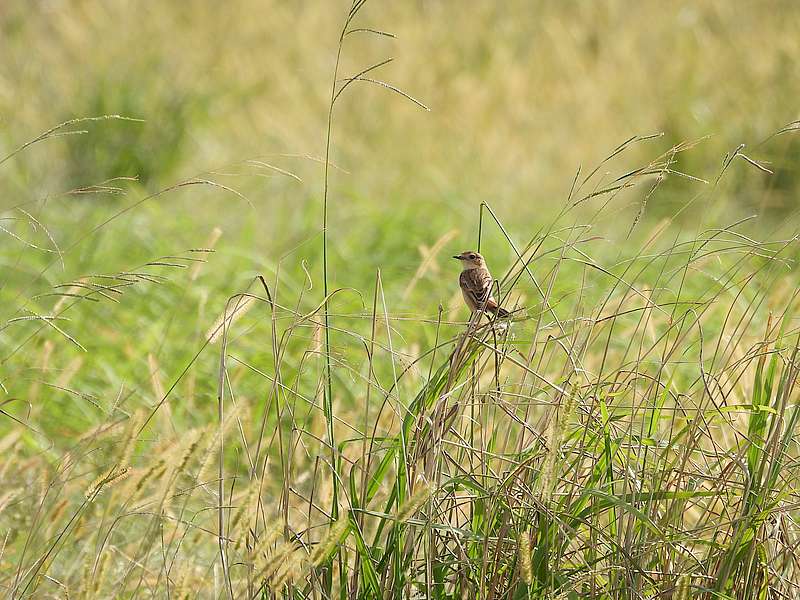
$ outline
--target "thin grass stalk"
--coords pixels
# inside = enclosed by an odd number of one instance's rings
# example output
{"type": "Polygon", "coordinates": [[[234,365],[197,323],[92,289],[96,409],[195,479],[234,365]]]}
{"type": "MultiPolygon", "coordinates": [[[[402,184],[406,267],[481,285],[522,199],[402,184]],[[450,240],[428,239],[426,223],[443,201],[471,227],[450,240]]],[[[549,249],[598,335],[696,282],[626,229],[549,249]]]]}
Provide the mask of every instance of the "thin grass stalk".
{"type": "MultiPolygon", "coordinates": [[[[323,183],[323,229],[322,233],[323,277],[323,295],[324,299],[323,314],[325,334],[325,377],[324,409],[327,426],[328,443],[330,443],[332,468],[336,468],[337,460],[336,447],[334,432],[332,398],[330,333],[329,326],[329,310],[328,297],[329,293],[328,274],[328,210],[330,153],[332,137],[333,112],[337,88],[338,74],[345,33],[351,17],[348,18],[342,29],[338,44],[333,74],[326,126],[326,140],[323,183]]],[[[338,516],[338,484],[334,475],[333,480],[332,520],[336,520],[338,516]]]]}
{"type": "MultiPolygon", "coordinates": [[[[371,454],[367,453],[368,445],[366,437],[369,427],[369,409],[371,398],[371,391],[375,376],[373,365],[376,334],[378,293],[380,277],[380,269],[376,273],[372,308],[370,341],[367,348],[368,358],[368,374],[366,396],[364,406],[364,434],[365,438],[362,443],[360,491],[359,508],[366,508],[367,479],[370,471],[371,454]]],[[[358,596],[358,583],[362,556],[360,552],[356,552],[353,570],[350,579],[350,597],[354,599],[358,596]]],[[[363,532],[364,513],[360,511],[355,515],[355,527],[363,532]]],[[[368,555],[364,560],[372,560],[368,555]]]]}
{"type": "Polygon", "coordinates": [[[227,538],[225,534],[225,513],[224,464],[224,440],[225,434],[224,411],[224,397],[225,391],[227,346],[230,323],[228,312],[232,301],[236,300],[235,312],[239,309],[239,303],[245,299],[244,295],[239,294],[227,300],[223,323],[223,329],[220,353],[217,394],[219,450],[218,463],[217,515],[218,519],[218,544],[226,591],[230,600],[234,600],[234,596],[227,555],[227,538]]]}
{"type": "MultiPolygon", "coordinates": [[[[323,291],[324,301],[323,312],[325,347],[324,376],[324,414],[326,421],[328,443],[330,447],[332,476],[331,522],[337,521],[339,513],[338,502],[339,495],[338,468],[338,457],[334,426],[332,396],[332,381],[329,309],[328,254],[328,213],[329,191],[329,174],[332,133],[333,113],[337,95],[337,86],[341,55],[345,36],[350,22],[359,8],[355,5],[358,0],[353,0],[350,12],[341,30],[333,73],[327,119],[323,184],[323,216],[322,247],[323,269],[323,291]]],[[[324,578],[328,596],[332,590],[332,573],[328,572],[324,578]]],[[[342,561],[340,553],[338,559],[340,575],[340,581],[345,581],[342,561]]]]}

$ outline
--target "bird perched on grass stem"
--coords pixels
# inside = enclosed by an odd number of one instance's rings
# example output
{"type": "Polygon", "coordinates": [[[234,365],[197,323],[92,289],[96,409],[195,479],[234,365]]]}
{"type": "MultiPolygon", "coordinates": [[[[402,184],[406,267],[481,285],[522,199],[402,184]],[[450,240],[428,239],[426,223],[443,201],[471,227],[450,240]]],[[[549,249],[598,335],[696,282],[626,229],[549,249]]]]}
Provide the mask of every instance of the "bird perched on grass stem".
{"type": "Polygon", "coordinates": [[[487,267],[484,259],[479,253],[472,251],[466,251],[453,257],[462,262],[463,270],[459,278],[459,282],[463,297],[471,311],[488,311],[500,318],[508,317],[510,313],[499,305],[492,294],[493,279],[487,267]]]}

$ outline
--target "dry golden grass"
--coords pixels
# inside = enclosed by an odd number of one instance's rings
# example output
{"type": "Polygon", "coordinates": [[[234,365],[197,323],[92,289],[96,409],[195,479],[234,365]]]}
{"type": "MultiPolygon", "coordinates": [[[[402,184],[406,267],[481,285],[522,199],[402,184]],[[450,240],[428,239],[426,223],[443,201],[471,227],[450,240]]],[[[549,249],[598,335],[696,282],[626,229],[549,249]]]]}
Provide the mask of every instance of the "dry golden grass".
{"type": "Polygon", "coordinates": [[[797,593],[797,351],[797,108],[800,11],[790,2],[598,3],[420,1],[352,3],[353,20],[340,36],[348,5],[246,0],[139,4],[121,0],[32,3],[16,0],[0,5],[0,117],[0,185],[0,311],[0,590],[12,597],[334,598],[707,598],[794,597],[797,593]],[[490,256],[505,305],[518,308],[510,328],[466,317],[446,256],[473,243],[490,256]]]}

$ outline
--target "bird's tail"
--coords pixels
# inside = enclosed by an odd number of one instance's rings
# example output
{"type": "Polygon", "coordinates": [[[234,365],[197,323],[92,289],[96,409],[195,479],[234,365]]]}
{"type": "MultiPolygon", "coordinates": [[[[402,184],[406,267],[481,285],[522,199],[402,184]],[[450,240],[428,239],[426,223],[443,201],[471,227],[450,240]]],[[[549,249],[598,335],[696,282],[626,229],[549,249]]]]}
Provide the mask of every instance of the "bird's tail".
{"type": "Polygon", "coordinates": [[[492,312],[497,318],[508,318],[511,314],[510,312],[500,306],[495,299],[490,297],[486,302],[485,306],[485,310],[492,312]]]}
{"type": "Polygon", "coordinates": [[[506,318],[510,316],[511,314],[509,311],[498,305],[497,305],[493,311],[497,318],[506,318]]]}

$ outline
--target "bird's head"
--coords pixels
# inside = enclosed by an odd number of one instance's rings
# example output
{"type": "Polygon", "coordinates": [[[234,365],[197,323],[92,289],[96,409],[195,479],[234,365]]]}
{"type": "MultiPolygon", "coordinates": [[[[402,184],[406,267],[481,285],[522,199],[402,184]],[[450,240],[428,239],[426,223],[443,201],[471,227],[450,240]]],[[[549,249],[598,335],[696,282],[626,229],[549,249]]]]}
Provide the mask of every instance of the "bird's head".
{"type": "Polygon", "coordinates": [[[464,269],[473,269],[485,267],[485,262],[483,257],[479,253],[472,251],[466,251],[452,257],[460,261],[461,261],[464,269]]]}

